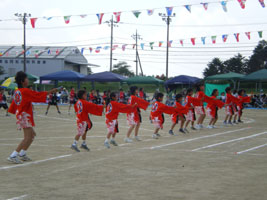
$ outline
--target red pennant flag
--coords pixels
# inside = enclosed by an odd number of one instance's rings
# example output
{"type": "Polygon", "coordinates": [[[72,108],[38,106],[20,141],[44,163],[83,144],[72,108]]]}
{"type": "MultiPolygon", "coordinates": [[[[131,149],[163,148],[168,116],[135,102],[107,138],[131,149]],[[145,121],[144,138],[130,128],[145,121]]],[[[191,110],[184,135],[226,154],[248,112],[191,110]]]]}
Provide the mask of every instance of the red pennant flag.
{"type": "Polygon", "coordinates": [[[60,52],[58,48],[56,51],[56,55],[59,55],[60,52]]]}
{"type": "Polygon", "coordinates": [[[102,20],[104,13],[98,13],[100,14],[96,14],[98,18],[99,24],[103,23],[102,22],[102,20]]]}
{"type": "Polygon", "coordinates": [[[238,43],[239,41],[239,36],[240,34],[239,33],[235,33],[234,35],[237,41],[238,43]]]}
{"type": "Polygon", "coordinates": [[[35,24],[38,18],[32,18],[30,19],[32,27],[33,28],[35,28],[35,24]]]}
{"type": "Polygon", "coordinates": [[[183,47],[183,40],[180,40],[180,43],[183,47]]]}
{"type": "Polygon", "coordinates": [[[250,38],[250,32],[245,32],[245,33],[249,40],[250,40],[251,36],[250,38]]]}
{"type": "Polygon", "coordinates": [[[216,36],[211,36],[212,42],[214,45],[216,42],[216,36]]]}
{"type": "Polygon", "coordinates": [[[116,18],[116,22],[119,23],[120,21],[121,12],[115,12],[112,14],[114,14],[116,18]]]}
{"type": "Polygon", "coordinates": [[[64,16],[64,20],[66,24],[69,24],[70,22],[70,17],[72,16],[64,16]]]}
{"type": "Polygon", "coordinates": [[[163,43],[162,41],[159,41],[159,47],[161,47],[163,43]]]}
{"type": "Polygon", "coordinates": [[[239,3],[242,9],[245,9],[245,4],[246,0],[237,0],[239,3]]]}
{"type": "Polygon", "coordinates": [[[136,44],[133,44],[133,50],[135,48],[136,44]]]}
{"type": "Polygon", "coordinates": [[[195,39],[197,38],[191,38],[192,45],[195,45],[195,39]]]}

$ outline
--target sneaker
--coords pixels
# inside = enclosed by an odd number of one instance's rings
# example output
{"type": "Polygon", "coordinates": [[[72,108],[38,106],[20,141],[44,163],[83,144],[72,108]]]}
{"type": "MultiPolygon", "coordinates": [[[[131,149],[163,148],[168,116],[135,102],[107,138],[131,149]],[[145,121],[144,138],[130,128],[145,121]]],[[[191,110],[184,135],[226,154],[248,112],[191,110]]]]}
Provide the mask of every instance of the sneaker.
{"type": "Polygon", "coordinates": [[[195,129],[198,130],[201,128],[200,125],[196,124],[198,125],[195,125],[195,129]]]}
{"type": "Polygon", "coordinates": [[[154,139],[158,139],[159,137],[158,138],[157,134],[153,134],[152,137],[154,139]]]}
{"type": "Polygon", "coordinates": [[[58,114],[61,114],[60,110],[59,112],[58,110],[58,114]]]}
{"type": "Polygon", "coordinates": [[[91,151],[90,150],[86,144],[83,144],[79,147],[87,151],[91,151]]]}
{"type": "Polygon", "coordinates": [[[192,126],[191,129],[194,130],[198,130],[196,128],[192,126]]]}
{"type": "Polygon", "coordinates": [[[203,129],[205,127],[201,124],[199,124],[200,129],[203,129]]]}
{"type": "Polygon", "coordinates": [[[10,116],[8,115],[10,114],[6,113],[6,117],[10,116]]]}
{"type": "Polygon", "coordinates": [[[17,157],[19,156],[14,157],[10,157],[10,156],[6,159],[10,162],[16,164],[22,164],[23,162],[17,157]]]}
{"type": "Polygon", "coordinates": [[[161,135],[159,133],[155,134],[159,137],[161,137],[161,135]]]}
{"type": "Polygon", "coordinates": [[[173,130],[169,130],[169,134],[172,135],[174,135],[173,130]]]}
{"type": "Polygon", "coordinates": [[[77,145],[72,144],[71,147],[71,149],[75,150],[76,152],[80,152],[80,151],[77,146],[77,145]]]}
{"type": "Polygon", "coordinates": [[[118,145],[115,140],[111,140],[110,143],[111,144],[115,146],[119,146],[118,145]]]}
{"type": "Polygon", "coordinates": [[[213,129],[213,126],[212,125],[208,125],[207,128],[209,129],[213,129]]]}
{"type": "Polygon", "coordinates": [[[187,134],[188,133],[190,132],[186,129],[188,128],[184,128],[184,130],[187,134]]]}
{"type": "Polygon", "coordinates": [[[44,114],[47,115],[49,113],[47,112],[44,114]]]}
{"type": "Polygon", "coordinates": [[[224,121],[223,124],[225,126],[227,126],[227,122],[224,121]]]}
{"type": "Polygon", "coordinates": [[[238,122],[236,121],[234,121],[233,124],[238,124],[238,122]]]}
{"type": "Polygon", "coordinates": [[[180,132],[184,134],[186,134],[186,132],[181,128],[180,127],[179,132],[180,132]]]}
{"type": "Polygon", "coordinates": [[[214,129],[217,128],[215,125],[212,125],[212,126],[214,129]]]}
{"type": "Polygon", "coordinates": [[[104,142],[104,146],[108,148],[109,150],[110,147],[109,142],[104,142]]]}
{"type": "Polygon", "coordinates": [[[23,156],[19,156],[20,160],[25,161],[32,161],[26,154],[23,156]]]}
{"type": "Polygon", "coordinates": [[[137,141],[141,141],[142,140],[138,137],[140,136],[135,136],[135,140],[137,141]]]}
{"type": "Polygon", "coordinates": [[[127,143],[132,143],[133,141],[133,140],[129,138],[125,138],[124,141],[127,143]]]}
{"type": "Polygon", "coordinates": [[[243,123],[243,121],[239,120],[238,119],[238,123],[243,123]]]}
{"type": "Polygon", "coordinates": [[[231,122],[229,122],[226,124],[233,125],[233,123],[231,122]]]}

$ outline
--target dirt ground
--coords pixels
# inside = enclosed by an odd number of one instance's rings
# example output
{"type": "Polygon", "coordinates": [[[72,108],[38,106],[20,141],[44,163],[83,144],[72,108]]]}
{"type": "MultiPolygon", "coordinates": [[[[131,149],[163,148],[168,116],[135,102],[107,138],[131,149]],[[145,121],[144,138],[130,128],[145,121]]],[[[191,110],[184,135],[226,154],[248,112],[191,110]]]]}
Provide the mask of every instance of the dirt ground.
{"type": "MultiPolygon", "coordinates": [[[[125,144],[123,140],[127,130],[126,118],[124,114],[120,115],[119,122],[120,132],[117,136],[118,147],[113,147],[106,149],[103,145],[106,133],[106,128],[104,122],[104,117],[91,117],[95,127],[89,132],[88,143],[91,151],[77,153],[70,149],[76,130],[75,117],[74,113],[69,116],[67,112],[67,106],[60,106],[62,114],[57,114],[55,107],[51,107],[49,114],[45,116],[45,106],[35,106],[35,116],[37,137],[27,154],[34,160],[18,165],[8,163],[6,159],[22,138],[22,132],[16,130],[15,116],[5,117],[4,111],[0,109],[0,199],[23,199],[27,200],[56,199],[103,199],[116,200],[120,199],[137,200],[193,199],[250,200],[262,200],[267,198],[267,126],[266,122],[267,116],[267,110],[244,110],[244,124],[226,127],[221,126],[225,111],[220,111],[220,119],[218,123],[218,128],[210,130],[192,131],[187,135],[169,136],[168,131],[171,124],[169,116],[166,116],[166,122],[161,133],[162,137],[158,140],[152,139],[153,126],[148,119],[149,111],[143,113],[143,123],[140,130],[142,141],[129,144],[125,144]]],[[[178,132],[178,126],[174,129],[178,132]]]]}

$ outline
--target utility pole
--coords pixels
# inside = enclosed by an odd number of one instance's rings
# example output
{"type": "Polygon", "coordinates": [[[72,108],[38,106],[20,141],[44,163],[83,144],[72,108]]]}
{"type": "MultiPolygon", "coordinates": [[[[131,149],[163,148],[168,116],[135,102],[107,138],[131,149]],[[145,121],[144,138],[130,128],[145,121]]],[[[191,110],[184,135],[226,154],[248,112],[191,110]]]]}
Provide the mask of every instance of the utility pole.
{"type": "Polygon", "coordinates": [[[135,59],[136,63],[136,76],[138,76],[138,40],[142,40],[141,36],[137,34],[139,33],[137,31],[136,29],[136,34],[131,36],[133,37],[131,38],[135,39],[136,43],[135,45],[136,49],[136,61],[135,59]]]}
{"type": "Polygon", "coordinates": [[[19,22],[20,20],[23,24],[23,46],[22,44],[23,49],[24,63],[23,71],[26,73],[26,24],[28,20],[27,18],[32,16],[30,15],[32,14],[23,13],[25,14],[20,14],[16,13],[15,16],[19,18],[19,22]]]}
{"type": "Polygon", "coordinates": [[[110,48],[110,72],[112,71],[112,67],[113,53],[113,27],[118,27],[117,22],[114,22],[113,18],[113,14],[112,17],[110,21],[106,21],[105,23],[109,24],[107,25],[111,27],[111,33],[110,48]]]}
{"type": "Polygon", "coordinates": [[[169,57],[169,30],[170,22],[173,20],[170,18],[175,17],[175,13],[171,14],[173,15],[167,15],[169,16],[165,15],[167,14],[159,13],[159,16],[163,18],[161,19],[166,22],[167,26],[167,41],[166,56],[166,81],[168,78],[168,73],[169,57]]]}

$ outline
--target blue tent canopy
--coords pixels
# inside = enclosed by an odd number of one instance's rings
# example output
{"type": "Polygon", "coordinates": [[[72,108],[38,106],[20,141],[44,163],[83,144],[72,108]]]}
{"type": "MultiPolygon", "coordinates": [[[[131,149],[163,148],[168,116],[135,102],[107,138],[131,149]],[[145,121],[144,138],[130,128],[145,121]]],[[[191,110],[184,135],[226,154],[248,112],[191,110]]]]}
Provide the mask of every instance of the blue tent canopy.
{"type": "Polygon", "coordinates": [[[86,76],[84,75],[74,71],[68,70],[64,70],[66,71],[60,71],[45,75],[40,77],[40,82],[41,84],[42,80],[46,80],[63,81],[82,81],[82,79],[86,76]]]}
{"type": "Polygon", "coordinates": [[[181,76],[177,76],[172,79],[169,80],[165,82],[165,86],[175,85],[188,84],[190,85],[195,84],[199,82],[200,82],[201,79],[196,77],[189,76],[183,75],[179,75],[181,76]]]}
{"type": "Polygon", "coordinates": [[[106,72],[95,73],[91,75],[85,76],[83,80],[83,81],[98,82],[121,82],[125,80],[127,78],[118,74],[106,71],[106,72]]]}

